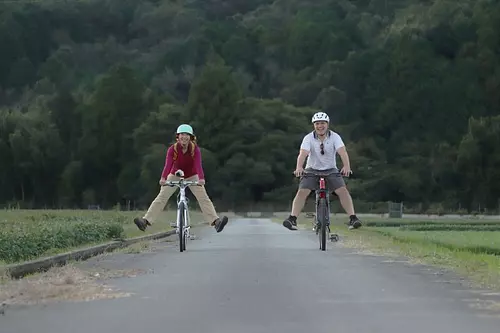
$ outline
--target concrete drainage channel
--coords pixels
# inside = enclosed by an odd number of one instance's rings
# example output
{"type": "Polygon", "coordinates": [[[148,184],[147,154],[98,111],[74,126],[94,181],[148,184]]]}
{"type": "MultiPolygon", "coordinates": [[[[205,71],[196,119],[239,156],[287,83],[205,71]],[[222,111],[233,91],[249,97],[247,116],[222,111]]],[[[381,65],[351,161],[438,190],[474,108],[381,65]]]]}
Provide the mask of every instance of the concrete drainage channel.
{"type": "Polygon", "coordinates": [[[0,267],[0,269],[5,269],[10,276],[15,279],[18,279],[30,274],[46,271],[52,267],[65,265],[69,260],[85,260],[89,258],[105,252],[109,252],[119,248],[123,248],[139,242],[164,238],[176,234],[176,229],[168,231],[122,240],[108,242],[104,244],[60,254],[53,256],[34,260],[18,264],[13,264],[0,267]]]}

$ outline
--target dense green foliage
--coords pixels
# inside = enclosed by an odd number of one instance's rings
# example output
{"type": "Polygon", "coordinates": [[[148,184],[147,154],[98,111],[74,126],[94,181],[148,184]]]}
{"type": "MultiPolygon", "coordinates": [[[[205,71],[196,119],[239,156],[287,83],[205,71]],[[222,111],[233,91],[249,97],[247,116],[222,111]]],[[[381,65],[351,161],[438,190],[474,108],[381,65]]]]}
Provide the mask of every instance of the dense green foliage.
{"type": "Polygon", "coordinates": [[[244,0],[92,0],[70,1],[45,0],[38,2],[13,1],[0,4],[0,203],[22,203],[24,207],[72,207],[98,204],[105,207],[130,201],[144,207],[156,195],[167,146],[173,139],[173,132],[180,122],[192,122],[202,147],[208,191],[220,209],[245,209],[252,203],[265,203],[277,210],[288,208],[296,187],[292,175],[301,138],[311,129],[310,117],[319,107],[327,111],[333,120],[333,128],[346,140],[357,179],[348,182],[359,208],[363,202],[403,201],[421,210],[496,210],[499,204],[500,174],[500,3],[490,0],[244,0]]]}

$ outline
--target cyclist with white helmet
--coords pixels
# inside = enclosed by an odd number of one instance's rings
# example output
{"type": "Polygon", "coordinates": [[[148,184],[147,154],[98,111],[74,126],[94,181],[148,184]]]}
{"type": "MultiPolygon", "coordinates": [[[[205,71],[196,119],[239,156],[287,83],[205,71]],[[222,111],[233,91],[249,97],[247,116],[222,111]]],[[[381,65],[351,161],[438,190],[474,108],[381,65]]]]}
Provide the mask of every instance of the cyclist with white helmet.
{"type": "MultiPolygon", "coordinates": [[[[294,173],[296,177],[302,176],[304,171],[303,165],[307,157],[306,171],[333,171],[335,172],[326,178],[327,186],[330,191],[334,191],[339,198],[342,206],[349,216],[349,229],[359,228],[361,224],[355,213],[352,199],[343,179],[342,176],[347,176],[351,174],[350,162],[346,148],[339,134],[327,128],[330,122],[329,116],[323,112],[318,112],[313,115],[312,120],[314,130],[306,135],[303,139],[297,159],[296,169],[294,173]],[[337,152],[341,158],[343,166],[339,174],[336,162],[336,156],[337,152]]],[[[283,226],[291,230],[297,230],[297,218],[302,210],[310,192],[318,187],[318,177],[301,177],[300,181],[299,188],[293,201],[291,215],[283,222],[283,226]]]]}
{"type": "MultiPolygon", "coordinates": [[[[175,174],[177,170],[182,170],[186,180],[198,180],[201,186],[189,186],[190,190],[196,198],[205,217],[215,228],[217,232],[221,232],[228,221],[228,217],[219,218],[212,202],[208,196],[204,186],[205,182],[204,174],[202,166],[202,159],[200,150],[196,142],[196,138],[191,126],[187,124],[181,124],[176,131],[176,142],[167,149],[165,165],[159,183],[162,185],[171,180],[180,180],[175,174]]],[[[150,206],[144,217],[140,218],[135,218],[134,222],[141,231],[145,231],[148,225],[151,226],[151,222],[155,220],[159,214],[164,208],[169,199],[176,189],[168,186],[162,186],[159,193],[150,206]]]]}

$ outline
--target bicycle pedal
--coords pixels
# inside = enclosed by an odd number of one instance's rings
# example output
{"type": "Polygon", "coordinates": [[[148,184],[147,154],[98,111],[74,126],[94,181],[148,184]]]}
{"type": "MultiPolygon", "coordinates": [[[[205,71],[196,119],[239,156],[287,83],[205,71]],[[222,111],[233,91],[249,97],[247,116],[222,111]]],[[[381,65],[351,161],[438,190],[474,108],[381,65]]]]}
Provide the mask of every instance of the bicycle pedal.
{"type": "Polygon", "coordinates": [[[339,236],[336,234],[331,234],[330,237],[329,237],[332,242],[334,241],[338,241],[339,240],[339,236]]]}

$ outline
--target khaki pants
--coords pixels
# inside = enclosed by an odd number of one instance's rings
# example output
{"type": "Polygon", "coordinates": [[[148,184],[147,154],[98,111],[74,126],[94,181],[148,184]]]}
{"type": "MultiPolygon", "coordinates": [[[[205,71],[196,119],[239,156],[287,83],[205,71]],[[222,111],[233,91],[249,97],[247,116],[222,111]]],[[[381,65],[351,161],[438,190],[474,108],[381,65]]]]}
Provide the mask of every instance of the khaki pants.
{"type": "MultiPolygon", "coordinates": [[[[207,193],[204,186],[193,185],[188,187],[196,198],[205,218],[208,222],[210,224],[218,218],[218,216],[215,210],[214,206],[207,193]]],[[[147,220],[152,224],[165,207],[167,202],[172,195],[178,188],[169,186],[161,186],[161,190],[150,206],[144,217],[147,220]]],[[[169,173],[166,180],[180,180],[180,178],[169,173]]],[[[185,179],[187,180],[198,180],[198,174],[193,176],[185,179]]]]}

